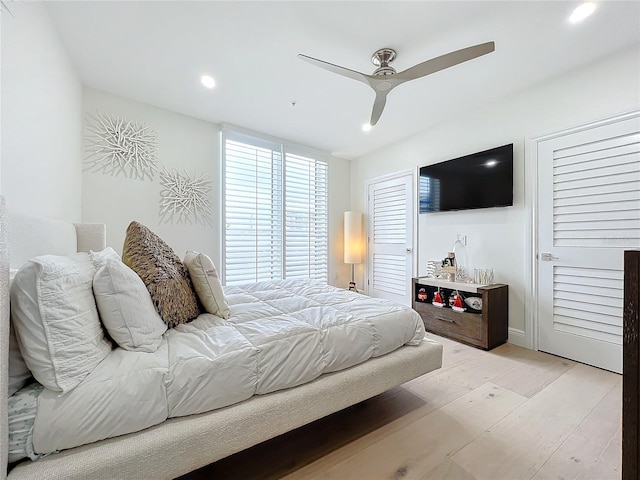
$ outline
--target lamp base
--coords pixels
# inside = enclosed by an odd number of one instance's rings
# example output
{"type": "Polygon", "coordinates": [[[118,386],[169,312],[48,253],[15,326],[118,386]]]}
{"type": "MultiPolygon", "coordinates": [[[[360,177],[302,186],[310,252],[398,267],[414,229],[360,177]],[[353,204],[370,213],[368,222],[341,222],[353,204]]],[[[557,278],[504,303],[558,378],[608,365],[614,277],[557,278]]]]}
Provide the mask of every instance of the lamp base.
{"type": "Polygon", "coordinates": [[[359,293],[356,287],[354,272],[355,274],[355,265],[353,264],[351,264],[351,280],[349,283],[349,291],[353,291],[357,293],[359,293]]]}

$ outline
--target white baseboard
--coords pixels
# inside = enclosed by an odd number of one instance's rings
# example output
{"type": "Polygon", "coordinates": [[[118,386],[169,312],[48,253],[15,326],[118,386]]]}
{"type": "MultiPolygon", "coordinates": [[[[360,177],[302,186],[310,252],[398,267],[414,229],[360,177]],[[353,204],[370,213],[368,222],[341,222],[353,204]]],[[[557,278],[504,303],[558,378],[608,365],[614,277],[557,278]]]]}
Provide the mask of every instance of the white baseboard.
{"type": "Polygon", "coordinates": [[[512,328],[510,327],[508,330],[508,343],[509,343],[526,348],[530,348],[525,331],[523,330],[512,328]]]}

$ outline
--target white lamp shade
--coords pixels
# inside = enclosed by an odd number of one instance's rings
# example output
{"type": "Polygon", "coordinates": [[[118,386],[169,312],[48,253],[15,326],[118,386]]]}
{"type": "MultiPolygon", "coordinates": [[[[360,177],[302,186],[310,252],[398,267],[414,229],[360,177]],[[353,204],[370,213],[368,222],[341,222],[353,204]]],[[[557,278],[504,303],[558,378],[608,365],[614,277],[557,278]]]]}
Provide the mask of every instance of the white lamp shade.
{"type": "Polygon", "coordinates": [[[352,211],[344,212],[344,263],[353,264],[357,264],[362,262],[363,253],[362,226],[362,213],[352,211]]]}

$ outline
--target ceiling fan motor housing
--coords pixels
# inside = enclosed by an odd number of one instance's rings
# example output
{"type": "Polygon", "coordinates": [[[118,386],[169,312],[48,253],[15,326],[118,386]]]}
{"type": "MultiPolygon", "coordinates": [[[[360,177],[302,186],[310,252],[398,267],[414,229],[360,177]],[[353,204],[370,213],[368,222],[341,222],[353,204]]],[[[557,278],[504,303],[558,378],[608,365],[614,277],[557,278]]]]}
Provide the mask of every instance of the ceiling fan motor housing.
{"type": "Polygon", "coordinates": [[[376,51],[373,55],[371,59],[373,64],[379,67],[373,73],[373,75],[388,75],[397,73],[395,69],[389,65],[396,57],[396,51],[390,48],[384,48],[376,51]]]}

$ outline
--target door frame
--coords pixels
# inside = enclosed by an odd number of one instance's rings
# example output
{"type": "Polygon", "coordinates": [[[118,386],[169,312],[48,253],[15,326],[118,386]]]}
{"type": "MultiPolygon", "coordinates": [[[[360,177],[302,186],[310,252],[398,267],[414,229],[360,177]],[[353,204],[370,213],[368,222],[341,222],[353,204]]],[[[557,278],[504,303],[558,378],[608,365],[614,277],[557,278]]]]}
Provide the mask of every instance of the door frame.
{"type": "MultiPolygon", "coordinates": [[[[369,295],[369,242],[368,240],[370,235],[369,228],[370,215],[368,194],[370,186],[374,184],[403,177],[411,175],[412,179],[412,199],[414,207],[413,224],[413,243],[411,255],[411,263],[412,277],[416,276],[417,268],[417,262],[416,247],[418,244],[418,218],[417,214],[418,196],[418,167],[410,169],[406,169],[376,177],[365,180],[365,184],[364,201],[366,206],[365,211],[365,225],[364,232],[367,239],[365,243],[364,268],[363,273],[364,293],[369,295]]],[[[410,288],[412,279],[408,279],[410,288]]]]}
{"type": "Polygon", "coordinates": [[[597,128],[633,118],[640,117],[640,110],[632,110],[588,123],[554,132],[525,139],[525,183],[531,187],[525,190],[525,214],[528,220],[525,224],[527,231],[525,236],[526,240],[525,253],[529,260],[526,264],[525,301],[525,347],[535,350],[539,350],[539,335],[538,284],[539,280],[538,267],[539,243],[538,174],[538,147],[541,142],[568,135],[597,128]]]}

